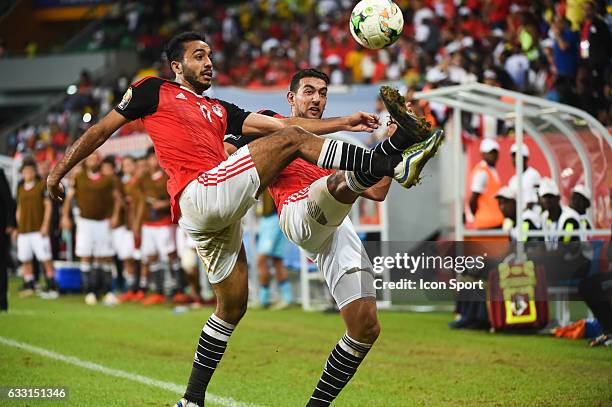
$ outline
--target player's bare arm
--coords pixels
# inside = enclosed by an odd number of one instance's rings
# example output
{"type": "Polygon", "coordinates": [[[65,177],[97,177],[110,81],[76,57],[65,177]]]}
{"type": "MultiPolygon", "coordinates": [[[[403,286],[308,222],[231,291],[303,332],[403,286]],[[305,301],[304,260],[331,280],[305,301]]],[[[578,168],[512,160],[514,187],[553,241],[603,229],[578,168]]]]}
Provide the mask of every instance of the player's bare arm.
{"type": "Polygon", "coordinates": [[[51,218],[52,210],[52,204],[50,199],[45,197],[44,202],[44,213],[43,220],[40,231],[41,235],[45,236],[49,236],[51,218]]]}
{"type": "Polygon", "coordinates": [[[118,188],[116,186],[113,190],[113,197],[114,201],[113,210],[110,220],[111,226],[113,228],[117,227],[119,223],[119,219],[120,213],[122,206],[122,197],[120,192],[118,188]]]}
{"type": "Polygon", "coordinates": [[[349,116],[321,119],[296,117],[288,118],[277,118],[255,113],[250,114],[245,121],[243,125],[243,134],[250,136],[265,136],[277,131],[293,125],[299,126],[312,133],[319,135],[327,134],[341,131],[364,132],[371,132],[378,127],[378,118],[376,115],[364,112],[356,112],[349,116]]]}
{"type": "Polygon", "coordinates": [[[111,110],[101,121],[89,129],[67,150],[66,154],[57,164],[53,169],[47,179],[47,188],[51,199],[61,201],[64,190],[60,182],[61,180],[71,169],[101,146],[114,132],[129,121],[125,117],[113,110],[111,110]]]}
{"type": "Polygon", "coordinates": [[[75,191],[73,187],[70,187],[63,202],[62,210],[61,223],[61,228],[64,230],[70,230],[72,227],[72,223],[70,219],[70,210],[72,201],[75,196],[75,191]]]}

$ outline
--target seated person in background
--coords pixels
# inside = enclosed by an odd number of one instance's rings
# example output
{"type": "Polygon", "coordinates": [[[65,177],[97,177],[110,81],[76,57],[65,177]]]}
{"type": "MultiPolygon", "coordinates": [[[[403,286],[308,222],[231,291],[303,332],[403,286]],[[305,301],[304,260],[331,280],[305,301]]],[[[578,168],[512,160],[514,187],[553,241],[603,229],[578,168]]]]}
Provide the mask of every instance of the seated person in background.
{"type": "MultiPolygon", "coordinates": [[[[516,224],[517,220],[516,215],[516,194],[515,190],[508,186],[503,186],[498,192],[496,196],[501,211],[505,218],[503,226],[503,229],[509,233],[511,241],[517,241],[519,225],[516,224]]],[[[525,233],[530,231],[539,230],[539,222],[533,211],[525,210],[523,213],[522,225],[521,223],[520,227],[523,233],[521,240],[523,242],[535,240],[541,240],[537,238],[530,238],[525,235],[525,233]]]]}
{"type": "Polygon", "coordinates": [[[585,185],[581,184],[577,184],[573,189],[570,198],[570,204],[569,206],[579,214],[580,223],[583,229],[588,230],[592,229],[592,223],[587,213],[587,209],[591,206],[591,192],[585,185]]]}

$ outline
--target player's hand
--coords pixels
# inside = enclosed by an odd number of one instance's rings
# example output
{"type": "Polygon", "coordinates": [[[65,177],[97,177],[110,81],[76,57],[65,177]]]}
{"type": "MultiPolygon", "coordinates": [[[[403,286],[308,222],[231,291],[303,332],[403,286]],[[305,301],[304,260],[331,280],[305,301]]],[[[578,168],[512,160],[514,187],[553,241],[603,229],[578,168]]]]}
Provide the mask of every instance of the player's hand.
{"type": "Polygon", "coordinates": [[[12,229],[10,233],[11,239],[13,244],[17,242],[18,234],[18,229],[16,228],[10,228],[12,229]]]}
{"type": "Polygon", "coordinates": [[[65,195],[64,187],[59,180],[52,179],[50,175],[47,179],[47,189],[50,198],[56,201],[62,202],[65,195]]]}
{"type": "Polygon", "coordinates": [[[62,230],[71,231],[72,229],[72,222],[70,218],[66,216],[62,216],[60,223],[60,224],[62,230]]]}
{"type": "Polygon", "coordinates": [[[112,216],[110,219],[110,225],[111,229],[116,229],[119,224],[119,217],[117,216],[112,216]]]}
{"type": "Polygon", "coordinates": [[[379,127],[379,120],[377,115],[369,113],[363,112],[356,112],[346,117],[347,121],[347,126],[346,130],[354,132],[372,132],[379,127]]]}
{"type": "Polygon", "coordinates": [[[49,227],[45,225],[43,225],[39,231],[41,235],[45,237],[49,235],[49,227]]]}

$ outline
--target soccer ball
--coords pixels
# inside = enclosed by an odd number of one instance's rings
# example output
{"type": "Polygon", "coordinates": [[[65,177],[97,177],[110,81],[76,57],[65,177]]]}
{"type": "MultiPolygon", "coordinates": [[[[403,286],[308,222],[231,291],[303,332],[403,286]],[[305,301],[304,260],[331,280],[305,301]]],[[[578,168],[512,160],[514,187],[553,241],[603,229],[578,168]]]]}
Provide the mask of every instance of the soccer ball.
{"type": "Polygon", "coordinates": [[[378,49],[386,47],[394,43],[399,37],[402,31],[404,23],[401,10],[392,0],[362,0],[354,7],[349,24],[351,33],[355,40],[361,45],[367,48],[374,49],[378,49]]]}

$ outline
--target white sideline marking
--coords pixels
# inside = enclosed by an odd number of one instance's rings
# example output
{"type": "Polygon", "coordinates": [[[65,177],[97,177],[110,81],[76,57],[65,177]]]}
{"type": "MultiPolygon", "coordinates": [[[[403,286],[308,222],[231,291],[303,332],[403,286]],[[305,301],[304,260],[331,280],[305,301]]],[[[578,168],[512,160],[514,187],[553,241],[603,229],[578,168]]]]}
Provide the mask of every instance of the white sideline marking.
{"type": "MultiPolygon", "coordinates": [[[[130,380],[176,393],[181,394],[185,391],[185,387],[174,383],[157,380],[144,376],[116,369],[109,368],[95,363],[80,359],[76,357],[64,355],[38,347],[0,336],[0,343],[9,346],[17,348],[49,358],[98,372],[106,375],[130,380]]],[[[207,392],[205,401],[227,407],[262,407],[255,404],[243,403],[228,397],[218,396],[207,392]]]]}

